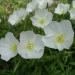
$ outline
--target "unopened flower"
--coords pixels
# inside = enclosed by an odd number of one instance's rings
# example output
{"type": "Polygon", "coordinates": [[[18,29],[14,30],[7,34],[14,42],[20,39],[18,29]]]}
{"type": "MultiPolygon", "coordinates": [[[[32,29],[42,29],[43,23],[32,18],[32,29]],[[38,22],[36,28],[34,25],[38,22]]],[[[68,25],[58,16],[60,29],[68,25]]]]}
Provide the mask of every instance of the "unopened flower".
{"type": "Polygon", "coordinates": [[[71,8],[73,9],[70,9],[69,14],[70,12],[70,18],[71,20],[75,20],[75,8],[71,8]]]}
{"type": "Polygon", "coordinates": [[[27,31],[25,32],[23,31],[20,35],[20,44],[18,46],[18,52],[21,56],[22,57],[26,59],[40,58],[43,56],[44,52],[44,47],[43,43],[40,38],[40,36],[35,34],[31,31],[27,31]]]}
{"type": "Polygon", "coordinates": [[[72,7],[75,8],[75,0],[73,0],[72,3],[72,7]]]}
{"type": "Polygon", "coordinates": [[[10,15],[8,21],[11,25],[14,25],[18,23],[22,20],[24,20],[27,15],[28,14],[24,8],[21,8],[21,9],[14,11],[13,14],[10,15]]]}
{"type": "Polygon", "coordinates": [[[52,0],[47,0],[48,6],[51,6],[52,5],[54,1],[52,0]]]}
{"type": "Polygon", "coordinates": [[[37,4],[38,4],[38,8],[41,9],[42,9],[46,8],[47,4],[47,0],[36,0],[37,4]]]}
{"type": "Polygon", "coordinates": [[[52,22],[53,15],[51,15],[53,14],[47,11],[49,10],[43,9],[41,10],[36,10],[35,14],[36,15],[31,18],[32,22],[32,23],[34,26],[43,28],[48,25],[48,24],[52,22]]]}
{"type": "Polygon", "coordinates": [[[69,11],[70,15],[70,19],[73,20],[75,20],[75,1],[73,0],[72,3],[72,7],[69,11]]]}
{"type": "Polygon", "coordinates": [[[1,24],[2,20],[0,17],[0,22],[1,24]]]}
{"type": "Polygon", "coordinates": [[[13,33],[9,32],[8,32],[5,37],[6,38],[2,38],[0,41],[0,51],[1,59],[5,60],[6,61],[7,61],[16,56],[17,54],[17,46],[19,42],[18,41],[14,36],[13,33]]]}
{"type": "Polygon", "coordinates": [[[43,40],[45,46],[52,48],[61,50],[66,49],[70,49],[68,48],[72,45],[74,37],[74,34],[70,21],[66,20],[64,20],[59,23],[55,21],[54,20],[51,24],[44,28],[44,30],[46,34],[46,36],[44,36],[42,40],[43,40]]]}

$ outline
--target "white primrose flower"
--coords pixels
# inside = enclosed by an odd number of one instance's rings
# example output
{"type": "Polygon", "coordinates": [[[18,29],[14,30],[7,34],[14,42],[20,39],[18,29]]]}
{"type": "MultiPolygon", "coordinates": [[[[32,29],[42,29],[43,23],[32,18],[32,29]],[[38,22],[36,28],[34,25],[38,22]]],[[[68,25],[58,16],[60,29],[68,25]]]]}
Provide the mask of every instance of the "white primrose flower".
{"type": "Polygon", "coordinates": [[[69,14],[70,12],[70,18],[71,20],[75,20],[75,8],[71,8],[73,9],[70,9],[69,14]]]}
{"type": "Polygon", "coordinates": [[[72,7],[69,11],[70,15],[70,19],[73,20],[75,20],[75,0],[73,0],[72,3],[72,7]]]}
{"type": "Polygon", "coordinates": [[[41,58],[43,56],[44,52],[44,46],[42,40],[41,41],[40,36],[35,34],[31,31],[27,31],[25,32],[23,31],[20,35],[20,44],[18,46],[18,52],[21,56],[22,57],[26,59],[31,59],[35,58],[33,59],[37,58],[41,58]]]}
{"type": "Polygon", "coordinates": [[[52,48],[57,49],[60,51],[64,49],[69,49],[69,48],[72,44],[74,36],[74,34],[70,21],[66,20],[64,20],[59,23],[55,21],[54,21],[46,27],[45,26],[44,30],[46,34],[42,39],[42,41],[43,41],[45,46],[52,48]]]}
{"type": "Polygon", "coordinates": [[[58,5],[56,9],[55,8],[55,13],[60,15],[65,14],[67,13],[70,7],[70,4],[65,4],[61,3],[59,4],[58,5]]]}
{"type": "Polygon", "coordinates": [[[72,3],[72,7],[75,8],[75,0],[73,0],[72,3]]]}
{"type": "Polygon", "coordinates": [[[38,8],[41,9],[42,9],[46,8],[47,4],[47,0],[36,0],[37,4],[38,4],[38,8]]]}
{"type": "Polygon", "coordinates": [[[52,0],[47,0],[48,6],[51,6],[52,5],[54,1],[52,0]]]}
{"type": "Polygon", "coordinates": [[[47,7],[47,3],[49,7],[50,6],[53,4],[53,0],[34,0],[37,2],[39,10],[40,9],[45,9],[47,7]]]}
{"type": "Polygon", "coordinates": [[[14,13],[10,15],[8,19],[8,22],[12,25],[16,25],[14,24],[19,23],[19,21],[24,20],[26,18],[27,14],[28,14],[24,8],[21,8],[17,10],[13,12],[14,13]]]}
{"type": "Polygon", "coordinates": [[[40,10],[36,10],[35,14],[31,19],[32,23],[34,26],[43,28],[48,25],[48,24],[52,22],[52,20],[53,16],[51,12],[48,12],[48,10],[44,9],[40,10]]]}
{"type": "Polygon", "coordinates": [[[34,0],[37,2],[39,10],[40,9],[45,9],[47,7],[47,3],[49,7],[50,6],[53,4],[53,0],[34,0]]]}
{"type": "Polygon", "coordinates": [[[2,38],[0,41],[0,51],[1,59],[5,60],[6,61],[7,61],[16,56],[17,54],[17,46],[19,42],[18,41],[14,36],[13,33],[9,32],[8,32],[5,37],[6,38],[2,38]]]}
{"type": "Polygon", "coordinates": [[[32,2],[28,3],[26,9],[27,13],[28,11],[29,13],[35,11],[33,10],[41,9],[45,9],[47,6],[48,3],[48,6],[51,6],[53,2],[53,0],[32,0],[32,2]]]}
{"type": "Polygon", "coordinates": [[[33,0],[33,1],[27,4],[26,11],[29,13],[33,11],[37,8],[37,4],[36,0],[33,0]]]}

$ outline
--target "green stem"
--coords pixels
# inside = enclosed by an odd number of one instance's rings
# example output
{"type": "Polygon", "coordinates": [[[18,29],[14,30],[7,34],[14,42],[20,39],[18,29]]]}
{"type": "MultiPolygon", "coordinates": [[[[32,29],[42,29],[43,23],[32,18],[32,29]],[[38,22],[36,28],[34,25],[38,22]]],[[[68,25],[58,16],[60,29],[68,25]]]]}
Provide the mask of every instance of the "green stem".
{"type": "Polygon", "coordinates": [[[16,64],[14,69],[13,72],[14,74],[16,72],[18,68],[21,61],[20,59],[17,64],[16,64]]]}

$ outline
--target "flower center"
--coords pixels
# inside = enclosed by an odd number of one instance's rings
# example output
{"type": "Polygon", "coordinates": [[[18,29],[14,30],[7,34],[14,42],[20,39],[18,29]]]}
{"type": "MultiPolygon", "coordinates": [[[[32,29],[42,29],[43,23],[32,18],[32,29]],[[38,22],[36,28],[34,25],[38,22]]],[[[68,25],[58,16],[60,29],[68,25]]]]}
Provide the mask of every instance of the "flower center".
{"type": "Polygon", "coordinates": [[[39,22],[42,26],[45,22],[45,19],[39,19],[38,23],[39,22]]]}
{"type": "Polygon", "coordinates": [[[30,51],[32,51],[34,48],[34,43],[33,42],[29,42],[26,44],[26,48],[30,51]]]}
{"type": "Polygon", "coordinates": [[[57,35],[55,39],[56,41],[56,43],[61,44],[63,44],[65,40],[64,39],[64,35],[62,34],[58,34],[60,35],[57,35]]]}
{"type": "Polygon", "coordinates": [[[17,45],[16,44],[12,44],[10,48],[11,50],[15,52],[17,49],[17,45]]]}
{"type": "Polygon", "coordinates": [[[60,12],[63,14],[65,14],[65,11],[63,10],[60,12]]]}

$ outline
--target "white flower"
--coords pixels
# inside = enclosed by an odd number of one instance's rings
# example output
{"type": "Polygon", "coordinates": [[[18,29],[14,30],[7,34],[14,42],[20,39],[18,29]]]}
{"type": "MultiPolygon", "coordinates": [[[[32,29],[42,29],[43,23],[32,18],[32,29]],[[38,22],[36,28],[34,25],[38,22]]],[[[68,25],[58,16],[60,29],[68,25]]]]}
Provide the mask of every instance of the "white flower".
{"type": "Polygon", "coordinates": [[[52,5],[54,1],[52,0],[47,0],[48,6],[51,6],[52,5]]]}
{"type": "Polygon", "coordinates": [[[38,9],[45,9],[47,6],[48,3],[48,6],[51,6],[53,2],[53,0],[32,0],[32,2],[28,3],[26,9],[27,12],[31,12],[38,9]]]}
{"type": "Polygon", "coordinates": [[[70,19],[72,20],[75,20],[75,8],[73,8],[69,11],[70,15],[70,19]]]}
{"type": "Polygon", "coordinates": [[[16,25],[14,24],[19,23],[19,21],[24,20],[27,15],[28,14],[24,8],[20,8],[20,9],[13,12],[14,13],[10,15],[8,21],[11,25],[16,25]]]}
{"type": "Polygon", "coordinates": [[[51,15],[53,14],[47,11],[49,10],[43,9],[41,10],[36,10],[35,14],[36,15],[31,18],[32,22],[32,23],[34,26],[43,28],[48,25],[48,24],[52,22],[53,15],[51,15]]]}
{"type": "Polygon", "coordinates": [[[1,18],[0,20],[0,24],[2,22],[1,18]]]}
{"type": "Polygon", "coordinates": [[[42,9],[46,8],[47,4],[47,0],[36,0],[37,4],[38,4],[38,8],[41,9],[42,9]]]}
{"type": "Polygon", "coordinates": [[[55,13],[60,15],[65,14],[66,14],[70,7],[70,5],[69,4],[65,4],[62,3],[58,4],[58,5],[56,9],[55,8],[55,13]]]}
{"type": "Polygon", "coordinates": [[[45,0],[32,0],[32,2],[28,3],[26,9],[27,12],[31,12],[38,9],[39,7],[39,9],[43,9],[46,8],[47,4],[47,1],[45,0]]]}
{"type": "Polygon", "coordinates": [[[34,34],[32,31],[28,31],[24,32],[24,30],[20,35],[20,44],[18,46],[18,52],[21,56],[22,57],[27,59],[40,58],[43,56],[44,52],[44,47],[43,43],[40,38],[39,35],[34,34]]]}
{"type": "Polygon", "coordinates": [[[40,9],[43,9],[47,7],[47,3],[49,7],[50,6],[53,4],[53,0],[34,0],[37,2],[38,6],[36,6],[40,9]]]}
{"type": "Polygon", "coordinates": [[[34,0],[33,1],[27,4],[26,11],[29,13],[33,11],[37,8],[37,2],[34,0]]]}
{"type": "Polygon", "coordinates": [[[75,8],[75,0],[73,0],[72,3],[72,7],[75,8]]]}
{"type": "Polygon", "coordinates": [[[70,15],[70,19],[73,20],[75,20],[75,0],[72,1],[72,5],[73,9],[72,7],[69,11],[70,15]]]}
{"type": "Polygon", "coordinates": [[[14,36],[13,33],[9,32],[8,32],[5,37],[6,38],[2,38],[0,41],[0,51],[1,59],[5,60],[6,61],[7,61],[16,56],[17,54],[17,46],[19,42],[18,41],[14,36]]]}
{"type": "Polygon", "coordinates": [[[45,46],[52,48],[61,50],[65,49],[69,49],[69,48],[72,44],[74,36],[74,34],[70,21],[66,20],[64,20],[59,23],[55,21],[54,20],[51,24],[44,28],[44,30],[46,34],[46,36],[44,36],[42,40],[43,40],[45,46]]]}

